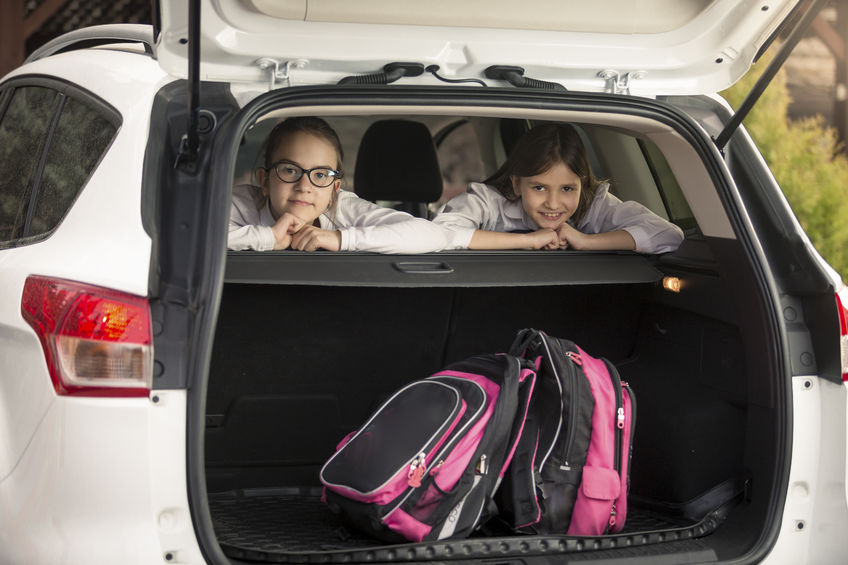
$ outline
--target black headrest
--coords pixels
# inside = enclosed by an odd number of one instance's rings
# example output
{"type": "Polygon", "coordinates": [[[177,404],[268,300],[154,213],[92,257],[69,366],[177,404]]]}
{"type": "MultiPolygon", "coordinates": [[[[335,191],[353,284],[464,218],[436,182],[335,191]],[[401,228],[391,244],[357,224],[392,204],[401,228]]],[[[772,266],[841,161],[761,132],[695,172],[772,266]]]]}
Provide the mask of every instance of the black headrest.
{"type": "Polygon", "coordinates": [[[440,198],[443,186],[441,173],[435,148],[431,134],[423,123],[405,120],[381,120],[372,124],[364,134],[359,147],[354,176],[354,191],[360,197],[369,200],[385,200],[411,202],[435,202],[440,198]]]}

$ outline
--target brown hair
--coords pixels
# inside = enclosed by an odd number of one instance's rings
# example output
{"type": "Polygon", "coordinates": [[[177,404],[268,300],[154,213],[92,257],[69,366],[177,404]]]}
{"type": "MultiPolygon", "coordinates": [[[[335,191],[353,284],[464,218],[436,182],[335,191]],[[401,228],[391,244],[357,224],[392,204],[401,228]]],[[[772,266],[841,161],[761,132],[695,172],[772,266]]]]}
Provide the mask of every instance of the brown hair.
{"type": "MultiPolygon", "coordinates": [[[[273,156],[277,148],[288,135],[295,133],[307,133],[323,139],[333,146],[337,154],[337,162],[335,167],[339,174],[338,179],[343,178],[343,151],[341,141],[334,129],[323,119],[311,116],[300,116],[296,117],[290,117],[277,124],[271,131],[263,144],[261,152],[264,156],[264,169],[269,170],[272,164],[273,156]]],[[[334,221],[336,204],[338,200],[334,191],[330,206],[332,213],[331,217],[334,221]]]]}
{"type": "Polygon", "coordinates": [[[557,163],[561,162],[568,166],[581,180],[581,193],[577,209],[573,215],[574,222],[579,223],[591,204],[599,181],[594,177],[583,142],[574,126],[564,123],[548,123],[534,127],[522,136],[507,159],[496,172],[483,182],[494,187],[505,197],[511,201],[519,198],[514,192],[511,177],[529,177],[544,173],[557,163]]]}

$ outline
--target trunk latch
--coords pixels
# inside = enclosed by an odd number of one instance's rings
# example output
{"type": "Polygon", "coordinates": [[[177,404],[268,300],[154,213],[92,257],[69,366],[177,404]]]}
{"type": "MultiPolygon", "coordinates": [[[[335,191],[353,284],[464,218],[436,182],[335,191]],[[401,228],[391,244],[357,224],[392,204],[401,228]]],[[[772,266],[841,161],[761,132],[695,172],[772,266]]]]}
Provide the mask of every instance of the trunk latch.
{"type": "Polygon", "coordinates": [[[255,64],[263,71],[267,72],[269,81],[269,90],[273,90],[279,82],[286,81],[286,86],[290,86],[290,72],[292,68],[302,69],[307,65],[308,61],[304,59],[299,59],[292,61],[280,61],[266,56],[255,61],[255,64]]]}
{"type": "Polygon", "coordinates": [[[646,71],[632,71],[621,75],[617,70],[603,70],[596,75],[606,81],[605,91],[612,94],[619,94],[630,95],[630,81],[642,78],[647,75],[646,71]]]}

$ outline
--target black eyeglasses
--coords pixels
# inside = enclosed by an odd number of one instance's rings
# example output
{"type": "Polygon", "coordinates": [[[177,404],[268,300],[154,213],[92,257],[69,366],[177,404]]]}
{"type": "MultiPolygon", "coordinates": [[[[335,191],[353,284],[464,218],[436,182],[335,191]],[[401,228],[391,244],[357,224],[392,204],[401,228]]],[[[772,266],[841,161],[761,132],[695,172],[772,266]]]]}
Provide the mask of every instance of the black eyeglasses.
{"type": "Polygon", "coordinates": [[[318,167],[310,169],[304,169],[297,165],[287,162],[279,162],[271,165],[280,181],[287,183],[293,183],[298,181],[305,173],[313,185],[319,188],[325,188],[331,186],[335,180],[341,178],[341,173],[339,171],[324,167],[318,167]]]}

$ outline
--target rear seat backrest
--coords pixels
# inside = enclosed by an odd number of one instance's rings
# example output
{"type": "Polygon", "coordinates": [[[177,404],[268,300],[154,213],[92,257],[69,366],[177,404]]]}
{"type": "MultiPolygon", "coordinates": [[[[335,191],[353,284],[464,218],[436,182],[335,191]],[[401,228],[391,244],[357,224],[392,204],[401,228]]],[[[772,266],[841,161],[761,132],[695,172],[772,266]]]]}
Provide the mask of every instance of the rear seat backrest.
{"type": "Polygon", "coordinates": [[[383,200],[401,202],[396,208],[420,217],[428,217],[427,204],[438,201],[442,193],[443,183],[435,146],[428,128],[423,123],[406,120],[382,120],[374,123],[367,129],[360,143],[354,172],[354,190],[359,197],[372,201],[383,200]]]}

